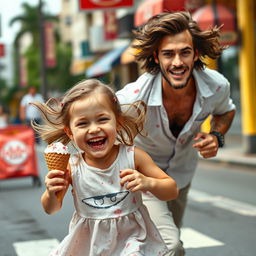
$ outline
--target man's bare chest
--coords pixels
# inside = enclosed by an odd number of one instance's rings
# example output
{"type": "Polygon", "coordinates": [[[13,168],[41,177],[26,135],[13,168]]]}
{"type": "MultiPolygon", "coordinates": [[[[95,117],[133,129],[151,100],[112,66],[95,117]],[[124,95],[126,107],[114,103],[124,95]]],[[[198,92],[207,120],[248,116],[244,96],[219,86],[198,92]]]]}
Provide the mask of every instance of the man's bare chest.
{"type": "Polygon", "coordinates": [[[172,133],[175,137],[178,137],[179,134],[183,128],[190,118],[193,112],[193,104],[195,103],[191,102],[182,104],[175,102],[177,103],[172,103],[164,104],[165,110],[166,110],[169,122],[169,127],[172,133]]]}

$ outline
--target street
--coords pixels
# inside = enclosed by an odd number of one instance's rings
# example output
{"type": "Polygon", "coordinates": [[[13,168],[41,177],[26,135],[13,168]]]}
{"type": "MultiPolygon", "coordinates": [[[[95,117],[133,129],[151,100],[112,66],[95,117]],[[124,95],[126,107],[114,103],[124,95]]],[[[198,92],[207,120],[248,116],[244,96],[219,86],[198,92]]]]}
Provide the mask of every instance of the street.
{"type": "MultiPolygon", "coordinates": [[[[252,168],[225,165],[211,162],[200,162],[192,186],[189,196],[188,206],[185,215],[181,236],[188,256],[251,256],[255,255],[256,247],[255,239],[256,235],[256,203],[255,196],[256,170],[252,168]]],[[[0,223],[1,227],[0,238],[0,256],[46,256],[50,249],[63,239],[68,231],[68,226],[73,210],[73,204],[70,191],[65,199],[62,210],[58,213],[50,216],[44,213],[40,203],[40,197],[44,189],[44,185],[37,187],[32,187],[32,180],[30,177],[17,179],[0,181],[0,223]]],[[[47,170],[43,159],[42,148],[38,148],[38,163],[40,175],[43,183],[44,175],[47,170]]]]}

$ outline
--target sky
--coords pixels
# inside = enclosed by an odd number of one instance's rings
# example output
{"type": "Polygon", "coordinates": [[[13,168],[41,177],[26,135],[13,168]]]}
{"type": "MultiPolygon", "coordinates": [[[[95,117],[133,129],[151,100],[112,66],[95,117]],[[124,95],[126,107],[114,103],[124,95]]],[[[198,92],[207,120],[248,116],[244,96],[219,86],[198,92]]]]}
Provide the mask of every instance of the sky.
{"type": "MultiPolygon", "coordinates": [[[[33,6],[34,6],[38,5],[39,1],[40,0],[0,0],[0,8],[1,24],[1,28],[0,43],[2,43],[11,44],[13,41],[16,33],[19,29],[21,27],[17,24],[13,24],[10,28],[9,24],[10,20],[15,16],[22,14],[22,7],[21,7],[23,2],[26,2],[33,6]]],[[[57,14],[60,12],[61,4],[61,0],[43,0],[44,4],[44,11],[51,14],[57,14]]]]}

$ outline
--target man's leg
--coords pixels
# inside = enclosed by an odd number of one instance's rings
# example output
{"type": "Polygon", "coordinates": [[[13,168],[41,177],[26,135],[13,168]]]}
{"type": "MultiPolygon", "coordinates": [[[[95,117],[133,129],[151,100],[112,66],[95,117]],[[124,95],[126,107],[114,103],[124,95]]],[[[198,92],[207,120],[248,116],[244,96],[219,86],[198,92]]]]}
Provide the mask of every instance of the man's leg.
{"type": "Polygon", "coordinates": [[[179,195],[177,199],[172,201],[168,201],[167,203],[169,211],[171,211],[173,216],[174,222],[179,229],[181,228],[184,214],[187,203],[187,198],[190,187],[190,184],[187,185],[187,186],[179,190],[179,195]]]}
{"type": "Polygon", "coordinates": [[[145,194],[144,192],[143,197],[143,202],[146,206],[149,212],[151,218],[157,227],[161,235],[167,246],[170,250],[170,252],[167,256],[183,256],[184,254],[184,250],[182,246],[182,244],[179,237],[180,236],[180,232],[176,225],[175,225],[172,214],[169,210],[166,201],[162,201],[150,194],[145,194]]]}

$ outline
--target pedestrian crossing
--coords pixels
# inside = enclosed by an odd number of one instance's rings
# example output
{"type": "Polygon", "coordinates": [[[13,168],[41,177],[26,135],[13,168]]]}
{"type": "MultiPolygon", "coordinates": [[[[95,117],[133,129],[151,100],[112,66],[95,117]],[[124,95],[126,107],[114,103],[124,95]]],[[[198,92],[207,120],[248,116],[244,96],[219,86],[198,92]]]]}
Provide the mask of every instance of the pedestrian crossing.
{"type": "MultiPolygon", "coordinates": [[[[14,246],[17,256],[35,256],[35,252],[36,252],[36,256],[47,256],[53,248],[54,248],[58,245],[59,241],[56,239],[47,239],[43,240],[39,240],[29,241],[17,242],[12,245],[14,246]]],[[[191,228],[182,228],[181,231],[181,239],[183,243],[185,249],[196,248],[211,247],[218,246],[222,246],[225,244],[224,243],[208,236],[195,230],[191,228]]]]}
{"type": "MultiPolygon", "coordinates": [[[[208,193],[193,189],[190,189],[189,196],[189,200],[200,203],[206,203],[210,204],[215,207],[227,210],[243,216],[256,216],[256,206],[246,203],[221,196],[217,196],[209,194],[208,193]]],[[[19,242],[15,242],[13,245],[17,256],[35,256],[35,251],[37,256],[44,256],[48,255],[51,250],[56,247],[60,242],[56,239],[45,239],[43,240],[25,241],[19,242]]],[[[185,249],[198,248],[204,248],[211,247],[224,246],[225,243],[209,236],[194,229],[189,227],[185,227],[181,229],[181,240],[183,241],[183,245],[185,249]]]]}
{"type": "Polygon", "coordinates": [[[212,195],[208,193],[193,189],[190,189],[189,194],[189,199],[200,203],[208,203],[215,207],[223,209],[240,215],[247,216],[256,216],[256,206],[247,203],[221,196],[212,195]]]}

